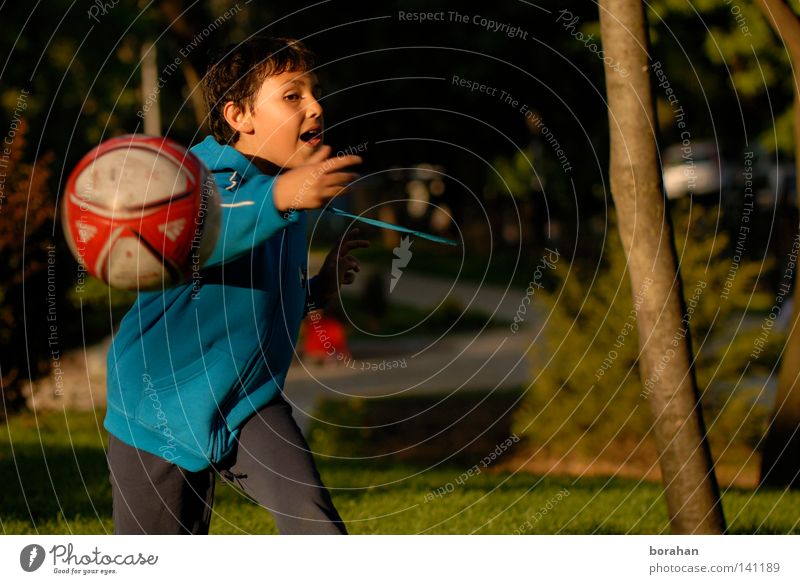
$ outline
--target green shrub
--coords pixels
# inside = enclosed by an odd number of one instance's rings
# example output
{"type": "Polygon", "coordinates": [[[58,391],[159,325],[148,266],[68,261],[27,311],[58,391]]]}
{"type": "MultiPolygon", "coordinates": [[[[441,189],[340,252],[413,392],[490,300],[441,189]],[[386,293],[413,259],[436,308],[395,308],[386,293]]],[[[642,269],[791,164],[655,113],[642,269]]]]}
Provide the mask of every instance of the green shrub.
{"type": "MultiPolygon", "coordinates": [[[[631,291],[629,276],[615,222],[612,218],[599,266],[560,263],[554,272],[560,283],[552,293],[541,296],[547,317],[543,343],[535,344],[530,355],[535,376],[514,418],[514,430],[525,437],[530,447],[561,456],[572,452],[584,456],[599,456],[606,450],[630,452],[646,438],[652,421],[637,368],[638,340],[634,300],[647,290],[631,291]]],[[[768,371],[776,360],[783,339],[774,330],[761,356],[747,365],[761,319],[747,311],[772,303],[767,293],[756,290],[761,265],[743,257],[732,271],[732,245],[726,233],[714,233],[707,224],[714,209],[694,207],[693,217],[682,200],[673,209],[675,237],[686,302],[698,382],[711,442],[717,451],[737,444],[753,448],[767,423],[765,405],[755,399],[761,385],[752,380],[753,373],[768,371]]]]}

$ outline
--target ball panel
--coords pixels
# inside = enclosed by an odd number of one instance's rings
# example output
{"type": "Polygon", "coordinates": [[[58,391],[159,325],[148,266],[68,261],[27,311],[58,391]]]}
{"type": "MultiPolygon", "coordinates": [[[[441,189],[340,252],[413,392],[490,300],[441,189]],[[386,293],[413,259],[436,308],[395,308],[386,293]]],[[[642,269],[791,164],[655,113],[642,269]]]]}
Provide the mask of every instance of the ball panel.
{"type": "Polygon", "coordinates": [[[62,221],[68,245],[74,256],[89,271],[96,261],[98,255],[112,234],[113,226],[110,220],[65,203],[62,221]]]}
{"type": "Polygon", "coordinates": [[[195,184],[188,171],[170,156],[148,148],[133,147],[115,149],[95,159],[82,171],[76,177],[74,194],[84,204],[92,207],[95,212],[109,216],[124,218],[141,212],[145,209],[168,203],[171,199],[186,196],[194,190],[195,184]]]}
{"type": "Polygon", "coordinates": [[[164,284],[169,286],[170,275],[159,256],[133,232],[129,230],[120,229],[115,235],[107,252],[102,254],[98,267],[98,273],[103,275],[102,279],[110,286],[118,288],[133,289],[150,289],[164,284]]]}

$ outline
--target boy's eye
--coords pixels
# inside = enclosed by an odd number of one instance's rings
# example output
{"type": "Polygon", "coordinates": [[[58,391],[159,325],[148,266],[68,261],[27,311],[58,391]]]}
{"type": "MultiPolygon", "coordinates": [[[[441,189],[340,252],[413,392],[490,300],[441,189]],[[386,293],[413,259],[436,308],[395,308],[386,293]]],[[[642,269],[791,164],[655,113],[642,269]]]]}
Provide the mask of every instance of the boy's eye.
{"type": "Polygon", "coordinates": [[[296,93],[292,93],[287,95],[283,98],[289,101],[296,101],[300,99],[300,95],[296,93]]]}

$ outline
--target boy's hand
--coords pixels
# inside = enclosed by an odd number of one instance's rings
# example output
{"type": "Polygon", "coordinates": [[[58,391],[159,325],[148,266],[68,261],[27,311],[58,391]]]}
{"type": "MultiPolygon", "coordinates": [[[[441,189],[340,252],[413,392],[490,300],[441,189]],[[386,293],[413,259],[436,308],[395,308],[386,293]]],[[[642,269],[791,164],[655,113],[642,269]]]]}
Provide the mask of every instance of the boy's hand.
{"type": "Polygon", "coordinates": [[[276,179],[273,189],[273,200],[277,211],[285,213],[293,210],[312,209],[321,207],[330,199],[345,192],[348,185],[358,177],[357,173],[340,171],[342,169],[362,162],[361,157],[354,155],[330,157],[331,150],[330,146],[324,145],[308,159],[307,163],[280,174],[276,179]]]}
{"type": "Polygon", "coordinates": [[[355,249],[369,247],[370,242],[366,240],[355,239],[359,234],[359,228],[354,228],[344,235],[338,243],[334,245],[326,257],[316,278],[312,279],[314,288],[310,293],[318,304],[318,308],[324,307],[338,292],[341,285],[354,283],[355,273],[360,271],[360,264],[356,258],[348,254],[355,249]]]}

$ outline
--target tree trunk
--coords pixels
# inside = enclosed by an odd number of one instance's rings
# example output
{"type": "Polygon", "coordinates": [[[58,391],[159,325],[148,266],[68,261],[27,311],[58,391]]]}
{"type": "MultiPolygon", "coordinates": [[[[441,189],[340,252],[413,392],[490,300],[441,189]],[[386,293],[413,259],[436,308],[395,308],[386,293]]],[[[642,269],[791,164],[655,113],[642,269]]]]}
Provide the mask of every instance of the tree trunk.
{"type": "Polygon", "coordinates": [[[654,420],[654,434],[672,531],[676,534],[721,534],[726,530],[719,492],[705,429],[691,356],[690,335],[682,320],[685,310],[680,277],[677,268],[671,221],[665,208],[655,133],[656,123],[648,63],[649,43],[643,2],[639,0],[600,0],[600,16],[610,128],[610,172],[611,192],[617,210],[619,229],[628,262],[632,290],[644,291],[637,316],[641,355],[639,365],[646,400],[654,420]],[[617,71],[628,72],[625,78],[617,71]]]}
{"type": "MultiPolygon", "coordinates": [[[[168,29],[175,39],[186,47],[195,46],[198,41],[198,35],[203,31],[203,24],[212,21],[214,17],[204,3],[193,3],[188,6],[183,2],[176,0],[159,0],[156,5],[161,15],[162,26],[168,29]]],[[[186,55],[181,55],[181,67],[189,94],[189,99],[193,108],[198,129],[207,128],[207,113],[200,86],[200,76],[197,71],[204,72],[206,64],[205,50],[189,50],[186,55]]]]}
{"type": "Polygon", "coordinates": [[[141,69],[142,106],[144,125],[143,130],[146,135],[155,136],[161,136],[161,128],[159,100],[158,75],[156,52],[156,45],[152,42],[148,42],[142,45],[141,52],[142,58],[141,69]]]}
{"type": "MultiPolygon", "coordinates": [[[[778,488],[800,488],[800,384],[798,380],[800,376],[800,287],[795,279],[793,295],[793,313],[780,367],[776,400],[766,438],[761,461],[761,485],[778,488]]],[[[786,46],[793,68],[800,66],[800,20],[790,7],[782,0],[757,0],[757,4],[786,46]]],[[[800,145],[800,91],[795,78],[794,93],[794,121],[795,161],[797,185],[798,207],[800,207],[800,157],[797,153],[800,145]]]]}

